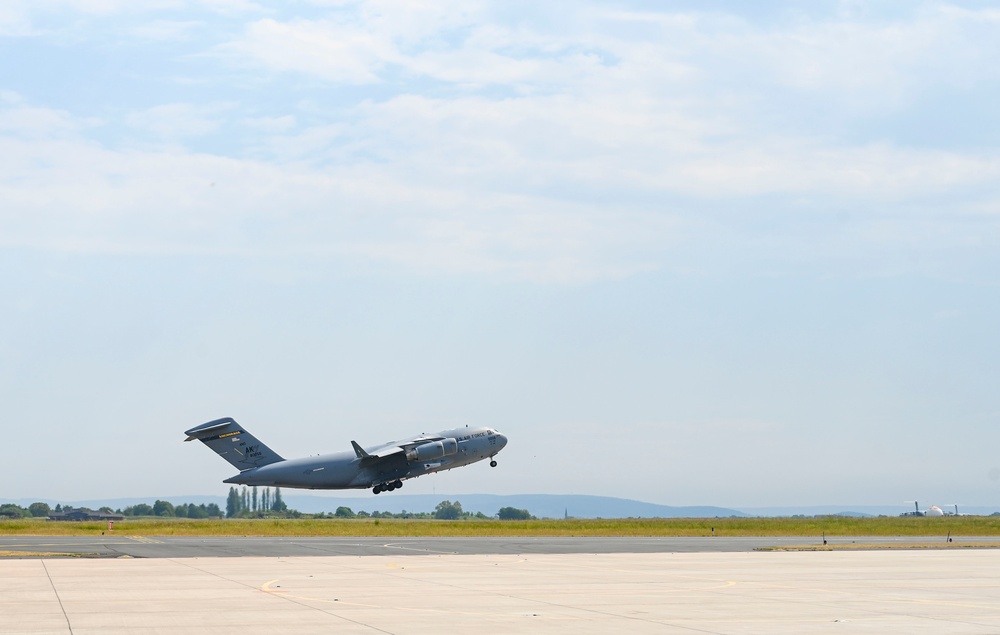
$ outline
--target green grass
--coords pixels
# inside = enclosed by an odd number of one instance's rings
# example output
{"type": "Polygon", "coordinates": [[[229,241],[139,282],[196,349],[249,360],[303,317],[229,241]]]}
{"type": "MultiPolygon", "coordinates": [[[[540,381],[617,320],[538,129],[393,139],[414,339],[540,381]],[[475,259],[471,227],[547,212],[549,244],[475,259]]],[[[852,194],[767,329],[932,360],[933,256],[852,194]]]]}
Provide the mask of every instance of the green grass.
{"type": "MultiPolygon", "coordinates": [[[[440,521],[436,520],[374,519],[314,519],[194,520],[174,518],[140,518],[117,521],[113,532],[127,535],[158,536],[342,536],[365,537],[438,536],[501,536],[524,537],[561,536],[614,536],[629,537],[710,536],[714,527],[716,536],[829,536],[945,536],[949,531],[955,536],[1000,536],[1000,517],[961,516],[937,518],[849,518],[845,517],[785,518],[550,520],[515,521],[483,520],[440,521]]],[[[92,535],[107,531],[107,524],[96,522],[52,522],[41,519],[0,520],[0,535],[92,535]]]]}

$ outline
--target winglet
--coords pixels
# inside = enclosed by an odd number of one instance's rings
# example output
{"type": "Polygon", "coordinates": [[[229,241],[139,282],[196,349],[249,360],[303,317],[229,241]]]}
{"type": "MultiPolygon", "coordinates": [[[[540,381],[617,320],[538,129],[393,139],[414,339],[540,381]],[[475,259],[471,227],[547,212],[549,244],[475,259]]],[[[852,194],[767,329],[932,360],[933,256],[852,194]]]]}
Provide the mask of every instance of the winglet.
{"type": "Polygon", "coordinates": [[[353,440],[351,442],[355,452],[358,458],[361,459],[370,458],[370,455],[363,449],[353,440]]]}

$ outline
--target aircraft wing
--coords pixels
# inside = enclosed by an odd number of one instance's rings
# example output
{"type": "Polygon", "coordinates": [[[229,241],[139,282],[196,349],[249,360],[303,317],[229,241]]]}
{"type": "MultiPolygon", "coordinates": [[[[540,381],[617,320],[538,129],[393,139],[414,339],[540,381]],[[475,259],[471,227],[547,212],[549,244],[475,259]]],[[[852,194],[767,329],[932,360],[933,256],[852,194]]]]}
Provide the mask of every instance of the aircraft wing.
{"type": "Polygon", "coordinates": [[[405,453],[404,447],[400,446],[392,446],[378,449],[375,453],[367,453],[357,442],[352,440],[352,445],[357,456],[361,461],[361,466],[367,466],[405,453]]]}
{"type": "Polygon", "coordinates": [[[445,437],[435,436],[422,436],[414,438],[392,443],[379,447],[371,452],[364,450],[357,442],[352,440],[352,445],[357,456],[361,461],[361,466],[366,467],[393,458],[397,458],[401,455],[405,456],[409,451],[418,446],[437,441],[441,441],[445,437]]]}
{"type": "Polygon", "coordinates": [[[399,447],[407,451],[411,449],[424,444],[443,440],[445,437],[437,436],[423,436],[408,440],[399,442],[398,447],[399,447]]]}

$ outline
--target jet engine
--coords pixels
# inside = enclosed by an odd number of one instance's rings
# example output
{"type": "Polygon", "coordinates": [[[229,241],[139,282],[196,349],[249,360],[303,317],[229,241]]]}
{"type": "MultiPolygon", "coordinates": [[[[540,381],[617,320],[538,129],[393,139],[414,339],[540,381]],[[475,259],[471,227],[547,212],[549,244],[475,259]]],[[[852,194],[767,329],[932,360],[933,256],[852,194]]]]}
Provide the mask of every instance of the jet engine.
{"type": "Polygon", "coordinates": [[[458,449],[458,442],[453,438],[448,438],[440,441],[431,442],[420,445],[410,449],[406,454],[406,458],[411,461],[427,461],[437,459],[457,453],[458,449]]]}

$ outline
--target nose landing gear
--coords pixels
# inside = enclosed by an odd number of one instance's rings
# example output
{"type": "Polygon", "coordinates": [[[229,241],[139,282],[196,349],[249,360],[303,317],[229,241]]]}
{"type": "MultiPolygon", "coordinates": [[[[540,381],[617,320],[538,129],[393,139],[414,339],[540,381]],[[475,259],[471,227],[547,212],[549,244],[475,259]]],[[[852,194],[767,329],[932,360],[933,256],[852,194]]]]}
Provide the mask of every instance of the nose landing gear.
{"type": "Polygon", "coordinates": [[[497,467],[497,462],[491,456],[490,467],[497,467]]]}
{"type": "Polygon", "coordinates": [[[378,484],[374,486],[372,490],[374,494],[378,494],[384,491],[392,491],[398,489],[402,487],[402,481],[398,479],[392,482],[382,483],[378,484]]]}

